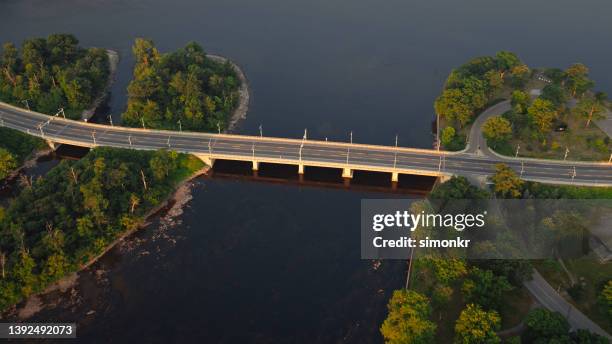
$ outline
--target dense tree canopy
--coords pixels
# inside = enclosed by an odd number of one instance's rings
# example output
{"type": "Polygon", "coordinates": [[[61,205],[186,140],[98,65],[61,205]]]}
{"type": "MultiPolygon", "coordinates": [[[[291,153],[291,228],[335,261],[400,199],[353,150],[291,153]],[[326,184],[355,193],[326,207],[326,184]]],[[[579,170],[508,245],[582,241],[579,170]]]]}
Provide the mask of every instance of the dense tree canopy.
{"type": "Polygon", "coordinates": [[[24,41],[20,50],[12,43],[5,43],[0,58],[0,100],[16,105],[24,106],[26,99],[30,109],[49,114],[55,114],[59,108],[64,108],[66,115],[72,118],[79,118],[82,111],[91,105],[94,98],[103,90],[109,75],[109,61],[105,50],[97,48],[86,49],[79,47],[78,41],[73,35],[65,34],[53,34],[46,38],[35,38],[24,41]]]}
{"type": "Polygon", "coordinates": [[[136,62],[133,79],[128,87],[128,103],[127,110],[123,115],[123,120],[126,125],[139,127],[143,125],[148,128],[183,129],[198,131],[216,131],[218,127],[223,128],[227,125],[228,120],[239,99],[238,88],[240,82],[231,64],[218,62],[206,56],[201,46],[193,42],[189,43],[183,48],[171,53],[160,54],[152,41],[139,38],[134,42],[133,51],[136,62]]]}
{"type": "MultiPolygon", "coordinates": [[[[503,86],[506,73],[513,70],[522,64],[519,58],[511,52],[501,51],[494,57],[486,56],[473,59],[451,72],[446,82],[445,89],[440,97],[435,101],[434,106],[436,113],[453,123],[457,123],[461,128],[470,122],[477,111],[485,107],[499,89],[503,86]]],[[[517,75],[530,72],[521,68],[516,70],[517,75]]]]}
{"type": "Polygon", "coordinates": [[[135,228],[150,209],[160,203],[172,190],[176,181],[201,167],[201,162],[193,157],[164,151],[152,152],[106,149],[101,148],[92,151],[77,162],[63,161],[44,177],[25,187],[17,198],[13,200],[0,223],[0,258],[4,257],[2,268],[6,273],[0,280],[0,310],[5,308],[31,293],[42,290],[45,286],[77,268],[99,253],[121,233],[135,228]]]}
{"type": "Polygon", "coordinates": [[[504,164],[496,164],[496,173],[490,178],[494,185],[494,189],[495,193],[502,197],[511,198],[517,198],[521,196],[524,183],[515,172],[511,168],[504,164]]]}
{"type": "Polygon", "coordinates": [[[512,133],[512,127],[510,122],[506,119],[500,116],[495,116],[487,119],[483,125],[483,133],[488,142],[490,146],[494,147],[501,143],[505,142],[511,137],[512,133]]]}
{"type": "Polygon", "coordinates": [[[468,304],[462,312],[457,320],[455,327],[455,343],[460,344],[465,344],[488,343],[486,344],[500,343],[501,341],[495,332],[499,330],[501,323],[501,318],[496,311],[485,311],[480,306],[473,304],[468,304]]]}
{"type": "Polygon", "coordinates": [[[387,344],[426,344],[432,342],[435,334],[436,325],[428,319],[431,312],[429,301],[425,296],[413,291],[401,289],[394,291],[393,295],[388,304],[388,315],[381,328],[381,332],[387,344]]]}

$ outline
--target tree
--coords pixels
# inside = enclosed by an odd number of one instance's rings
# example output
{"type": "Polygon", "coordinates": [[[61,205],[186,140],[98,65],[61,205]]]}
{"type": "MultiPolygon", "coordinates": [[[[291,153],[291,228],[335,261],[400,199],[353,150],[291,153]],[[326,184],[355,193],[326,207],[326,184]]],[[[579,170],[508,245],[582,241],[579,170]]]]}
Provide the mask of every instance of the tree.
{"type": "Polygon", "coordinates": [[[485,343],[500,343],[501,341],[495,332],[499,330],[501,323],[501,318],[496,311],[485,311],[480,306],[473,304],[468,304],[465,309],[461,312],[459,317],[455,325],[455,343],[460,344],[485,343]]]}
{"type": "Polygon", "coordinates": [[[564,106],[567,100],[566,91],[558,84],[550,84],[543,87],[541,98],[549,101],[554,104],[557,108],[564,106]]]}
{"type": "Polygon", "coordinates": [[[499,144],[505,142],[511,138],[512,128],[510,122],[506,119],[500,116],[494,116],[487,119],[483,125],[483,133],[487,141],[495,148],[499,144]]]}
{"type": "Polygon", "coordinates": [[[468,99],[462,90],[458,89],[448,89],[443,92],[441,96],[437,98],[434,104],[434,107],[437,114],[451,121],[457,121],[462,127],[469,122],[473,113],[473,109],[470,105],[468,99]]]}
{"type": "Polygon", "coordinates": [[[553,120],[557,117],[557,113],[553,104],[549,101],[541,98],[537,98],[528,109],[528,114],[532,123],[536,128],[540,134],[544,134],[550,131],[552,126],[553,120]]]}
{"type": "Polygon", "coordinates": [[[586,91],[593,87],[594,83],[588,77],[589,69],[585,65],[580,63],[577,63],[570,66],[565,72],[567,82],[567,86],[571,93],[572,97],[577,95],[581,96],[586,91]]]}
{"type": "Polygon", "coordinates": [[[462,287],[462,291],[465,296],[467,302],[474,303],[480,305],[486,309],[499,309],[505,292],[512,290],[512,287],[504,276],[495,276],[491,270],[482,270],[478,268],[473,268],[470,272],[469,278],[465,280],[462,287]]]}
{"type": "Polygon", "coordinates": [[[7,177],[17,166],[16,160],[10,152],[3,148],[0,148],[0,180],[1,180],[7,177]]]}
{"type": "Polygon", "coordinates": [[[526,113],[531,101],[529,95],[525,92],[519,90],[515,90],[512,94],[511,103],[513,109],[516,113],[520,114],[524,114],[526,113]]]}
{"type": "Polygon", "coordinates": [[[393,295],[388,304],[388,315],[380,329],[386,343],[395,344],[421,343],[425,344],[433,341],[436,328],[435,324],[427,319],[432,311],[427,297],[414,291],[401,289],[394,291],[393,295]]]}
{"type": "Polygon", "coordinates": [[[514,67],[522,64],[520,60],[517,55],[511,52],[505,51],[501,51],[496,54],[497,68],[499,69],[501,78],[503,78],[506,72],[512,70],[514,67]]]}
{"type": "Polygon", "coordinates": [[[441,137],[441,144],[446,147],[447,147],[452,144],[453,141],[455,137],[456,132],[454,128],[451,126],[447,126],[442,130],[441,137]]]}
{"type": "Polygon", "coordinates": [[[496,165],[496,169],[495,174],[490,178],[494,185],[494,189],[495,193],[502,197],[509,198],[517,198],[521,196],[524,183],[515,172],[515,171],[505,164],[501,163],[496,165]]]}
{"type": "Polygon", "coordinates": [[[524,322],[527,327],[524,335],[527,342],[532,342],[541,339],[546,339],[548,340],[565,336],[568,334],[570,328],[568,322],[560,313],[551,311],[541,308],[536,308],[529,312],[524,322]]]}
{"type": "Polygon", "coordinates": [[[526,84],[529,79],[531,72],[528,66],[524,64],[520,64],[512,68],[511,73],[513,86],[516,88],[522,88],[526,84]]]}
{"type": "Polygon", "coordinates": [[[575,113],[579,116],[586,119],[586,127],[588,127],[593,120],[597,120],[604,119],[607,111],[604,105],[607,97],[606,93],[599,92],[593,97],[585,97],[580,100],[574,110],[575,113]]]}
{"type": "Polygon", "coordinates": [[[430,258],[423,261],[432,270],[437,282],[444,285],[448,285],[458,279],[466,275],[468,271],[467,270],[467,266],[464,260],[453,258],[430,258]]]}
{"type": "Polygon", "coordinates": [[[604,286],[604,287],[601,292],[599,299],[600,304],[604,310],[604,314],[607,315],[608,319],[612,322],[612,280],[609,280],[604,286]]]}

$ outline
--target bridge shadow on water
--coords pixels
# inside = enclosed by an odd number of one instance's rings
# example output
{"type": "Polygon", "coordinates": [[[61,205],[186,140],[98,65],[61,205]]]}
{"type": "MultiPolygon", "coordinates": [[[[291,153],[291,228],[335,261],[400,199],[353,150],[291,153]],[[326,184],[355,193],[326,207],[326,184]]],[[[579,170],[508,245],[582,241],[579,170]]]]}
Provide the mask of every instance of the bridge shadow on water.
{"type": "Polygon", "coordinates": [[[400,175],[398,183],[391,183],[391,173],[359,171],[354,171],[352,179],[343,178],[341,169],[314,167],[305,166],[304,175],[298,175],[298,166],[267,163],[259,163],[259,171],[253,171],[251,162],[220,160],[215,161],[214,168],[203,178],[214,179],[230,179],[266,183],[293,185],[300,187],[310,187],[344,189],[349,191],[417,195],[425,195],[430,192],[436,181],[435,177],[411,175],[400,175]]]}

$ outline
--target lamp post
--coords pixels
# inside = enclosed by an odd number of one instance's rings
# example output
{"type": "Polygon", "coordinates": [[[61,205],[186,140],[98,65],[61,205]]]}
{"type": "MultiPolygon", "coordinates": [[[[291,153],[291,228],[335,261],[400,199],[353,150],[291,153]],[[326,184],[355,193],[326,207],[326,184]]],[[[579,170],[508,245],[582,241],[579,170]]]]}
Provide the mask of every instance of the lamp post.
{"type": "Polygon", "coordinates": [[[144,117],[141,117],[141,120],[143,129],[146,129],[145,124],[144,117]]]}
{"type": "Polygon", "coordinates": [[[179,131],[182,132],[182,124],[180,118],[177,123],[178,123],[179,127],[179,131]]]}
{"type": "Polygon", "coordinates": [[[394,169],[396,168],[397,160],[397,156],[398,140],[398,135],[396,134],[395,140],[395,144],[394,159],[394,163],[393,167],[394,169]]]}
{"type": "Polygon", "coordinates": [[[113,122],[112,115],[109,114],[108,116],[109,122],[111,126],[114,126],[113,122]]]}
{"type": "Polygon", "coordinates": [[[569,151],[570,153],[569,148],[566,147],[566,149],[564,157],[564,161],[566,161],[569,151]]]}
{"type": "Polygon", "coordinates": [[[520,144],[518,144],[516,149],[515,158],[518,157],[519,152],[520,148],[520,144]]]}
{"type": "Polygon", "coordinates": [[[27,110],[30,111],[30,109],[28,99],[24,99],[26,100],[22,100],[22,103],[25,103],[27,110]]]}
{"type": "Polygon", "coordinates": [[[263,133],[262,126],[260,123],[259,128],[260,137],[263,137],[263,133]]]}

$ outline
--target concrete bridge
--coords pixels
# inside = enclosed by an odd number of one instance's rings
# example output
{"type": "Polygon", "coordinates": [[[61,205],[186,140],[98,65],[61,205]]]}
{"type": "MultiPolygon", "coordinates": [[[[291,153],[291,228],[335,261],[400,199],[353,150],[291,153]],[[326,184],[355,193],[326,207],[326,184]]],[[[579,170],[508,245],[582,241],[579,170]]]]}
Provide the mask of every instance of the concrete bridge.
{"type": "Polygon", "coordinates": [[[219,159],[251,162],[254,170],[258,170],[261,163],[296,165],[299,174],[307,173],[308,167],[324,167],[342,170],[342,176],[350,180],[355,170],[389,173],[392,182],[397,182],[401,174],[433,176],[446,179],[453,175],[484,177],[491,175],[497,163],[504,162],[519,173],[523,179],[542,182],[597,186],[612,186],[612,165],[607,162],[584,162],[520,159],[486,156],[465,152],[452,152],[423,149],[314,140],[306,138],[294,139],[239,135],[168,131],[131,128],[88,123],[70,120],[57,116],[49,116],[9,105],[0,102],[0,125],[43,138],[53,147],[57,144],[67,144],[91,148],[101,146],[147,150],[167,149],[195,155],[211,166],[219,159]]]}

